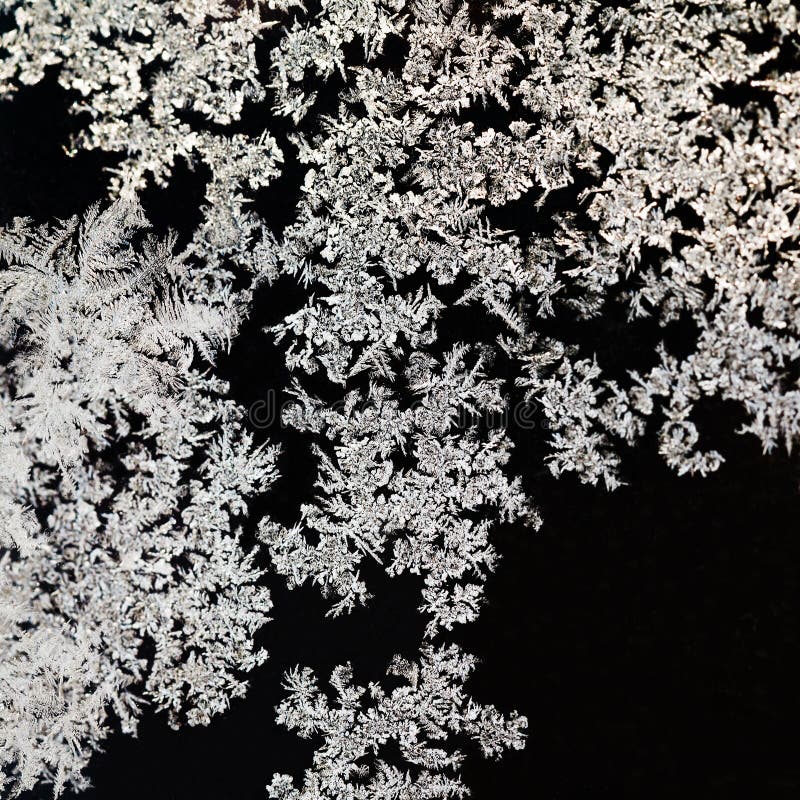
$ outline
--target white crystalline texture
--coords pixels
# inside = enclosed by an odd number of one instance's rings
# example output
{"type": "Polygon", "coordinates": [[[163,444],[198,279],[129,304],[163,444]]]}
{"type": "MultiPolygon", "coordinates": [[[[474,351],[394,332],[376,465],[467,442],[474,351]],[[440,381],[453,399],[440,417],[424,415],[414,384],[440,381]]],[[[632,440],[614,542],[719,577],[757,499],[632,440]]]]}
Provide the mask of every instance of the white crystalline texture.
{"type": "Polygon", "coordinates": [[[113,205],[50,227],[16,219],[0,236],[0,512],[3,594],[1,678],[0,751],[0,767],[10,786],[82,784],[80,771],[103,737],[107,712],[133,731],[142,699],[169,711],[171,723],[204,723],[246,688],[241,674],[264,659],[252,641],[271,607],[263,576],[239,542],[248,500],[277,480],[277,449],[254,444],[245,415],[209,369],[238,333],[257,287],[280,278],[298,281],[308,297],[268,330],[283,350],[293,398],[281,420],[310,444],[318,468],[314,494],[299,502],[293,526],[260,519],[257,528],[276,579],[317,585],[339,615],[371,599],[364,563],[376,562],[387,576],[420,575],[425,638],[417,658],[396,658],[389,671],[407,683],[398,689],[353,686],[349,666],[335,669],[333,706],[306,668],[290,673],[278,720],[320,745],[299,789],[288,775],[275,775],[268,794],[283,800],[463,797],[459,753],[431,743],[466,733],[491,757],[522,744],[525,719],[474,703],[462,687],[475,661],[442,640],[481,611],[486,578],[497,560],[492,531],[515,521],[538,526],[525,475],[512,475],[512,439],[528,435],[509,408],[509,391],[531,403],[538,432],[546,422],[549,470],[613,489],[626,479],[626,446],[649,443],[679,473],[709,474],[725,460],[703,430],[704,414],[722,400],[736,407],[765,450],[794,446],[800,432],[800,276],[798,261],[800,73],[795,70],[798,11],[788,0],[642,0],[628,4],[590,0],[323,0],[306,6],[297,0],[0,0],[0,94],[8,101],[51,69],[86,123],[69,149],[98,149],[123,155],[110,184],[113,205]],[[136,192],[171,182],[179,158],[207,173],[202,218],[185,253],[147,234],[136,192]],[[303,175],[285,227],[259,215],[257,202],[285,171],[289,154],[303,175]],[[403,769],[379,757],[389,739],[401,747],[403,769]],[[62,667],[53,663],[54,646],[68,653],[62,667]]]}
{"type": "Polygon", "coordinates": [[[225,307],[190,299],[198,289],[186,257],[173,253],[172,243],[143,236],[144,218],[138,205],[118,201],[106,209],[92,208],[84,218],[51,228],[35,228],[22,219],[0,233],[3,345],[14,355],[0,371],[3,432],[0,477],[4,545],[14,545],[17,557],[1,560],[3,624],[0,639],[0,762],[13,786],[28,787],[41,778],[54,781],[57,793],[66,782],[78,788],[86,783],[79,772],[104,736],[106,712],[112,710],[125,731],[135,731],[141,698],[169,711],[171,723],[205,724],[247,688],[241,676],[266,657],[252,645],[254,632],[266,622],[271,603],[252,558],[239,544],[238,522],[247,512],[245,498],[266,489],[275,478],[276,447],[255,447],[243,424],[243,411],[224,397],[225,384],[203,376],[192,362],[212,355],[232,334],[225,307]],[[47,529],[42,531],[30,508],[47,513],[47,529]]]}
{"type": "Polygon", "coordinates": [[[313,769],[306,770],[302,787],[296,789],[290,775],[275,775],[266,792],[271,800],[381,800],[404,797],[463,798],[469,793],[456,771],[465,756],[451,745],[456,736],[474,740],[487,756],[497,755],[504,748],[520,749],[524,745],[526,721],[514,714],[504,718],[493,706],[481,706],[463,694],[463,684],[475,667],[475,660],[453,645],[437,647],[423,645],[418,665],[395,655],[387,674],[400,676],[404,684],[389,693],[377,682],[365,687],[353,685],[351,665],[337,666],[330,678],[337,705],[332,706],[310,669],[296,669],[286,675],[285,685],[290,695],[278,708],[278,720],[303,737],[323,738],[324,742],[315,752],[313,769]],[[391,741],[398,745],[404,761],[402,769],[381,759],[381,748],[391,741]]]}

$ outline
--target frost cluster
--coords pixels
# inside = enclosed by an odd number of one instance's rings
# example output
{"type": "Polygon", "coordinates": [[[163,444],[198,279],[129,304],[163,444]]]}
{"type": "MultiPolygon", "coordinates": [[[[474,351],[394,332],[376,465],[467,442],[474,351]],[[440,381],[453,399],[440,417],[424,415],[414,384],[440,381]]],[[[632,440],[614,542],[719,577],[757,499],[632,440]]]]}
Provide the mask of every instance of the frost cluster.
{"type": "Polygon", "coordinates": [[[144,701],[169,712],[171,724],[206,722],[246,689],[242,675],[265,658],[252,639],[271,611],[266,575],[240,540],[248,500],[280,480],[276,447],[255,444],[246,414],[214,373],[215,355],[235,340],[257,287],[267,282],[279,303],[281,279],[302,285],[307,301],[268,329],[285,356],[291,400],[281,420],[308,444],[318,468],[314,494],[298,503],[294,525],[260,518],[256,531],[273,580],[318,586],[336,616],[370,600],[369,566],[420,577],[418,605],[427,625],[419,653],[390,665],[401,687],[354,686],[349,664],[333,670],[331,702],[307,666],[291,671],[277,721],[319,744],[301,787],[277,773],[267,792],[280,800],[464,797],[455,739],[475,739],[491,757],[523,744],[525,719],[470,699],[463,685],[477,662],[447,640],[454,626],[477,618],[495,559],[492,531],[515,521],[538,527],[528,476],[511,470],[513,443],[525,442],[525,427],[506,424],[513,397],[536,406],[536,422],[546,422],[549,469],[613,489],[626,479],[625,449],[650,441],[677,472],[708,474],[725,461],[703,430],[703,416],[720,401],[735,405],[765,451],[794,444],[800,433],[800,280],[798,270],[800,95],[798,10],[787,0],[642,0],[628,4],[591,0],[324,0],[306,6],[295,0],[31,0],[0,0],[0,94],[8,103],[52,69],[87,124],[69,148],[99,149],[120,157],[109,187],[113,204],[51,227],[19,219],[0,233],[0,542],[3,549],[0,618],[0,767],[12,785],[83,783],[80,771],[104,735],[107,713],[132,732],[144,701]],[[174,182],[178,158],[205,175],[205,206],[186,251],[148,235],[136,192],[174,182]],[[255,209],[286,168],[288,153],[299,166],[298,199],[284,228],[255,209]],[[379,755],[389,741],[399,745],[403,769],[379,755]]]}
{"type": "Polygon", "coordinates": [[[247,512],[245,498],[266,489],[276,477],[274,447],[255,447],[244,425],[245,411],[225,397],[225,385],[197,369],[203,357],[211,358],[230,333],[224,302],[192,299],[191,265],[167,242],[141,235],[145,221],[139,206],[119,201],[51,229],[19,220],[1,233],[3,348],[12,355],[0,372],[4,422],[4,516],[19,524],[5,528],[3,536],[23,545],[3,558],[3,636],[0,640],[0,668],[3,763],[23,789],[42,777],[83,786],[80,771],[103,736],[107,709],[112,709],[123,730],[134,732],[142,700],[169,711],[171,722],[205,723],[247,688],[241,676],[266,657],[253,646],[253,634],[267,619],[271,604],[252,555],[240,545],[239,522],[247,512]],[[28,680],[32,693],[19,693],[28,680]]]}
{"type": "Polygon", "coordinates": [[[329,680],[337,702],[333,708],[310,669],[294,670],[285,679],[289,697],[278,706],[278,721],[304,737],[323,735],[325,744],[315,752],[313,769],[306,770],[302,789],[295,788],[290,775],[276,774],[266,791],[272,800],[396,800],[407,797],[464,798],[469,792],[460,779],[443,774],[446,769],[459,767],[464,754],[444,746],[455,732],[476,742],[486,756],[495,756],[508,747],[519,749],[524,745],[525,720],[514,713],[507,720],[492,706],[481,706],[464,695],[461,686],[475,666],[475,660],[454,645],[435,647],[424,645],[418,664],[395,655],[386,673],[401,678],[404,684],[389,692],[376,682],[366,687],[354,686],[351,665],[337,666],[329,680]],[[378,757],[381,749],[389,742],[396,743],[410,768],[402,770],[378,757]]]}
{"type": "Polygon", "coordinates": [[[298,429],[316,433],[333,443],[326,448],[314,446],[319,465],[319,499],[302,507],[301,521],[291,530],[265,519],[259,533],[267,545],[276,571],[286,575],[290,587],[309,580],[320,585],[324,594],[337,598],[330,612],[335,615],[370,597],[357,569],[365,557],[384,565],[389,576],[408,572],[425,576],[421,610],[430,615],[427,636],[477,618],[484,580],[497,558],[489,537],[494,522],[524,518],[533,523],[539,522],[521,490],[519,478],[510,483],[502,470],[509,457],[509,442],[500,430],[481,436],[477,426],[458,431],[457,422],[464,414],[503,409],[497,381],[487,381],[481,371],[481,359],[468,368],[465,364],[466,347],[454,349],[442,364],[420,353],[413,354],[406,374],[409,391],[421,399],[405,410],[382,384],[372,383],[364,401],[356,391],[348,394],[341,409],[329,409],[299,389],[297,404],[286,411],[284,421],[298,429]],[[306,528],[314,533],[311,543],[305,533],[306,528]]]}
{"type": "Polygon", "coordinates": [[[798,355],[797,207],[798,72],[781,66],[797,53],[798,13],[792,4],[776,0],[764,5],[741,2],[639,2],[628,8],[570,3],[562,12],[535,13],[530,2],[506,2],[494,9],[499,18],[519,20],[530,41],[526,49],[532,71],[514,90],[522,104],[560,126],[574,143],[575,164],[594,178],[577,197],[577,207],[556,216],[553,234],[533,237],[528,254],[537,261],[553,263],[564,284],[563,303],[583,319],[613,313],[612,305],[621,305],[634,333],[639,319],[653,316],[666,334],[675,331],[686,340],[681,354],[660,342],[646,367],[609,376],[592,354],[568,352],[552,344],[522,357],[527,375],[518,382],[540,402],[554,430],[552,471],[574,470],[592,484],[602,477],[611,488],[619,482],[616,442],[636,443],[653,416],[659,423],[659,450],[669,465],[681,473],[715,471],[724,459],[717,450],[700,446],[704,438],[694,411],[716,399],[741,404],[746,419],[740,430],[757,435],[766,452],[783,443],[790,450],[800,431],[800,394],[795,373],[798,355]],[[563,103],[546,107],[563,94],[563,103]]]}

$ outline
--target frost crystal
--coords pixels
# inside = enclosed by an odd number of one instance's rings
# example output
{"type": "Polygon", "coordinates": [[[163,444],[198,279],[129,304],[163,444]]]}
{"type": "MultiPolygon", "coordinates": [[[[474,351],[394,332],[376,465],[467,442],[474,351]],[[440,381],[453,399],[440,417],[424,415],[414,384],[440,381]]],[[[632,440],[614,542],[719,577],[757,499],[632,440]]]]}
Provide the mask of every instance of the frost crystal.
{"type": "Polygon", "coordinates": [[[465,368],[465,346],[451,352],[442,366],[433,359],[415,353],[406,372],[410,390],[422,399],[406,410],[379,384],[372,384],[364,403],[356,392],[348,395],[341,410],[330,410],[300,390],[299,403],[286,412],[285,421],[301,430],[312,430],[333,442],[334,458],[318,447],[320,500],[302,508],[302,522],[290,531],[272,522],[262,522],[261,535],[269,547],[276,570],[287,575],[291,587],[310,578],[338,600],[330,611],[335,615],[368,598],[367,585],[359,578],[358,567],[365,556],[383,564],[390,575],[408,572],[424,575],[423,610],[430,615],[428,636],[477,617],[485,577],[497,557],[488,539],[494,517],[507,522],[522,517],[538,522],[516,482],[510,483],[500,468],[508,461],[508,441],[500,430],[481,437],[476,426],[458,432],[457,420],[466,414],[503,409],[497,381],[487,381],[482,374],[480,360],[469,369],[465,368]],[[304,529],[314,530],[316,545],[308,544],[304,529]]]}
{"type": "Polygon", "coordinates": [[[168,5],[150,0],[0,0],[0,94],[8,101],[52,69],[86,124],[70,147],[120,153],[108,207],[49,227],[18,219],[0,233],[0,538],[2,567],[0,768],[10,785],[83,783],[79,773],[104,735],[106,713],[134,731],[142,700],[168,710],[171,722],[205,723],[246,689],[241,675],[265,658],[252,639],[271,609],[266,574],[242,543],[247,503],[278,479],[276,447],[256,444],[249,419],[214,373],[215,356],[236,338],[257,288],[298,282],[306,301],[280,309],[269,328],[286,362],[291,400],[280,419],[314,454],[317,483],[286,525],[266,515],[255,523],[274,580],[318,586],[336,616],[370,601],[375,563],[389,576],[418,575],[426,637],[416,657],[391,662],[401,688],[354,687],[349,665],[333,670],[334,706],[307,667],[290,673],[277,721],[321,743],[299,789],[284,773],[272,778],[271,798],[464,797],[459,753],[441,742],[466,733],[491,757],[522,743],[525,718],[474,703],[462,688],[476,661],[446,639],[480,613],[487,576],[497,560],[492,531],[516,521],[538,527],[528,474],[516,474],[512,447],[545,427],[549,470],[613,489],[627,480],[625,449],[650,443],[678,473],[710,473],[725,461],[703,425],[715,402],[734,404],[765,450],[793,447],[800,433],[800,287],[797,240],[800,119],[796,8],[787,0],[642,0],[629,4],[591,0],[444,0],[183,0],[168,5]],[[148,235],[136,192],[176,180],[178,158],[201,172],[206,204],[186,250],[148,235]],[[264,210],[280,176],[294,176],[288,162],[299,164],[298,199],[284,226],[264,210]],[[401,748],[403,769],[379,755],[390,740],[401,748]]]}
{"type": "Polygon", "coordinates": [[[17,739],[6,739],[4,761],[10,762],[21,786],[30,786],[38,776],[82,786],[79,771],[102,736],[106,708],[112,708],[124,730],[135,731],[140,696],[169,711],[171,723],[205,724],[247,687],[240,675],[263,661],[265,654],[254,648],[252,635],[268,618],[269,592],[257,583],[261,573],[240,544],[238,523],[248,511],[244,499],[267,488],[276,476],[276,447],[254,447],[240,408],[223,396],[225,384],[202,375],[192,363],[204,355],[210,358],[231,333],[224,302],[198,304],[189,299],[194,288],[186,258],[172,254],[172,243],[149,238],[133,242],[145,222],[139,207],[119,200],[105,211],[94,208],[79,222],[35,230],[21,219],[1,234],[4,345],[15,354],[1,372],[5,423],[3,502],[12,523],[3,533],[19,546],[19,558],[2,560],[2,578],[13,598],[3,632],[3,662],[15,682],[38,681],[45,693],[53,681],[65,681],[70,693],[34,725],[15,693],[6,700],[19,718],[17,739]],[[39,527],[26,507],[30,505],[47,518],[47,529],[29,546],[19,532],[39,527]],[[71,654],[54,667],[55,652],[71,654]],[[68,626],[78,621],[79,640],[68,626]]]}
{"type": "Polygon", "coordinates": [[[324,737],[324,743],[315,753],[313,770],[307,770],[302,788],[296,790],[289,775],[275,775],[266,792],[274,800],[388,800],[405,797],[462,798],[468,795],[467,787],[450,773],[463,761],[463,754],[452,747],[451,739],[456,736],[474,740],[488,757],[505,748],[521,748],[524,742],[526,722],[515,714],[505,719],[493,706],[481,706],[464,696],[462,685],[475,666],[475,661],[453,645],[436,648],[423,645],[418,665],[395,655],[387,674],[402,677],[403,685],[389,692],[375,682],[366,687],[353,686],[351,665],[336,667],[329,681],[336,694],[336,707],[332,707],[309,669],[297,669],[287,674],[285,684],[290,696],[278,707],[278,720],[304,737],[324,737]],[[395,741],[406,763],[403,770],[380,758],[381,747],[395,741]]]}

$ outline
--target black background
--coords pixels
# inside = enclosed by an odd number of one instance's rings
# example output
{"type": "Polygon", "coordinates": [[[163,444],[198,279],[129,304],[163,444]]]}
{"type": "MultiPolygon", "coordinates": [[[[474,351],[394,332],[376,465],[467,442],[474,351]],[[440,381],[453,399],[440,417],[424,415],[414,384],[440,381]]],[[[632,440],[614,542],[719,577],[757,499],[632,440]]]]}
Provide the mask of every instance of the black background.
{"type": "MultiPolygon", "coordinates": [[[[478,623],[459,633],[460,641],[483,661],[469,687],[477,700],[526,714],[530,728],[527,748],[491,763],[472,753],[463,772],[475,798],[736,797],[796,797],[800,788],[797,727],[800,716],[798,484],[797,460],[784,453],[763,455],[754,439],[729,433],[740,420],[722,404],[710,410],[718,447],[728,459],[719,472],[705,479],[676,477],[659,458],[651,441],[626,457],[625,475],[630,483],[613,493],[582,485],[571,475],[555,481],[543,467],[542,436],[517,431],[513,470],[522,476],[545,522],[538,533],[507,525],[494,538],[503,560],[487,585],[487,605],[478,623]]],[[[314,667],[323,679],[335,664],[352,659],[357,683],[380,679],[393,653],[414,654],[423,625],[415,612],[417,586],[412,578],[384,581],[375,573],[375,601],[344,619],[324,620],[326,604],[312,587],[289,592],[273,579],[274,619],[259,636],[272,658],[252,675],[250,694],[207,728],[170,731],[162,715],[145,715],[137,739],[114,734],[88,771],[94,785],[85,800],[182,799],[246,800],[266,797],[264,788],[273,772],[303,773],[314,747],[272,723],[283,672],[298,663],[314,667]]],[[[61,147],[81,122],[65,113],[67,98],[50,79],[0,107],[0,222],[20,214],[42,219],[76,213],[103,195],[113,157],[94,153],[68,158],[61,147]]],[[[220,367],[238,401],[248,405],[285,380],[281,353],[260,329],[302,304],[302,292],[285,280],[260,292],[252,319],[220,367]]],[[[254,517],[267,508],[288,523],[313,484],[313,467],[303,438],[278,428],[267,434],[286,445],[280,465],[285,477],[253,510],[254,517]]],[[[156,223],[187,233],[198,218],[203,178],[181,166],[169,190],[147,192],[143,202],[156,223]]],[[[297,180],[289,174],[260,209],[293,207],[297,180]]],[[[620,362],[640,346],[635,340],[614,341],[620,362]]],[[[463,332],[458,319],[443,334],[456,340],[463,332]]]]}

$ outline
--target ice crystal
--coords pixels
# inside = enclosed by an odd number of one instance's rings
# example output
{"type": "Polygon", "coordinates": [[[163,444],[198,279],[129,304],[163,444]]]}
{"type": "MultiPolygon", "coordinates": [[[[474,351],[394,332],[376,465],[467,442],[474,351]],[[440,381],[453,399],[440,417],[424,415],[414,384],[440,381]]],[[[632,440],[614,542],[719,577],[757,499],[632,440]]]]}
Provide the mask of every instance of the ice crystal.
{"type": "Polygon", "coordinates": [[[278,707],[278,720],[304,737],[322,737],[325,743],[315,751],[314,768],[306,771],[302,788],[295,788],[290,775],[275,775],[266,792],[274,800],[341,800],[352,797],[361,800],[386,800],[405,797],[462,798],[468,795],[468,789],[453,772],[463,760],[463,754],[451,746],[454,737],[473,739],[489,757],[506,748],[520,749],[524,742],[526,722],[515,714],[505,718],[492,706],[482,706],[465,696],[462,685],[475,666],[475,660],[452,645],[435,648],[425,644],[417,664],[395,655],[387,673],[402,677],[404,684],[389,692],[376,682],[364,687],[353,685],[351,665],[338,666],[329,679],[337,701],[334,707],[320,689],[311,670],[299,668],[287,674],[285,684],[290,696],[278,707]],[[396,743],[405,762],[403,769],[380,758],[381,749],[391,742],[396,743]]]}
{"type": "Polygon", "coordinates": [[[140,696],[169,711],[171,723],[204,724],[246,688],[240,675],[263,661],[266,653],[254,647],[253,635],[268,618],[271,602],[250,554],[241,547],[238,523],[247,513],[246,498],[267,488],[276,476],[274,447],[255,447],[244,426],[245,412],[224,396],[225,384],[203,375],[192,362],[212,355],[231,333],[223,297],[202,305],[189,299],[195,288],[185,256],[175,255],[170,240],[131,241],[146,222],[139,207],[120,200],[103,211],[95,207],[79,222],[37,229],[20,220],[1,234],[4,344],[14,355],[2,371],[4,422],[4,536],[18,546],[16,558],[2,560],[2,580],[25,613],[22,629],[13,614],[4,630],[3,655],[17,687],[25,675],[46,687],[63,680],[69,692],[34,725],[33,711],[10,695],[8,713],[18,715],[18,738],[4,737],[4,759],[23,787],[44,776],[82,786],[79,771],[104,733],[105,708],[112,708],[124,730],[135,731],[140,696]],[[42,533],[28,505],[48,518],[42,533]],[[61,648],[68,656],[55,668],[54,659],[61,648]],[[79,641],[70,630],[77,620],[79,641]]]}
{"type": "Polygon", "coordinates": [[[290,673],[278,720],[301,734],[323,738],[301,788],[279,773],[268,788],[274,798],[461,797],[460,755],[430,742],[466,732],[491,756],[521,745],[524,719],[475,704],[462,688],[475,660],[445,641],[455,625],[476,619],[495,560],[492,531],[517,520],[538,526],[528,476],[512,471],[512,444],[547,426],[549,470],[613,489],[626,481],[626,446],[653,446],[678,473],[711,473],[725,460],[702,426],[708,405],[722,400],[742,407],[742,432],[756,435],[765,450],[796,444],[800,416],[800,282],[797,277],[798,135],[797,10],[788,0],[641,0],[627,5],[598,1],[325,0],[308,6],[294,0],[81,2],[0,0],[0,93],[8,99],[52,69],[87,123],[71,147],[122,153],[109,207],[47,228],[20,219],[0,233],[0,379],[0,544],[15,553],[2,561],[9,602],[1,627],[8,685],[30,687],[30,701],[0,697],[22,739],[2,728],[2,765],[10,780],[27,787],[42,777],[81,785],[80,770],[100,740],[109,708],[132,731],[142,697],[169,711],[172,724],[205,722],[245,689],[241,674],[262,660],[252,640],[271,606],[263,575],[239,541],[248,500],[277,480],[277,450],[255,444],[246,415],[208,369],[238,333],[256,287],[280,278],[301,283],[308,297],[268,328],[286,358],[292,400],[280,420],[310,446],[318,469],[314,495],[299,502],[293,525],[263,517],[257,524],[275,579],[318,585],[338,615],[370,600],[365,561],[421,578],[418,604],[427,624],[419,656],[390,667],[408,683],[399,689],[353,687],[349,665],[333,671],[334,708],[307,668],[290,673]],[[178,159],[206,168],[205,207],[187,250],[146,235],[136,191],[170,182],[178,159]],[[300,168],[299,199],[284,227],[264,217],[263,190],[273,191],[290,151],[300,168]],[[65,697],[52,698],[55,642],[68,652],[65,697]],[[407,765],[403,770],[377,756],[388,740],[397,741],[407,765]],[[512,397],[530,405],[510,416],[512,397]]]}

